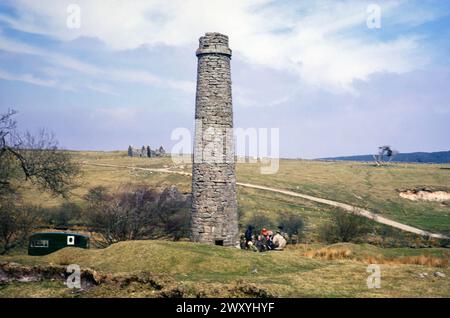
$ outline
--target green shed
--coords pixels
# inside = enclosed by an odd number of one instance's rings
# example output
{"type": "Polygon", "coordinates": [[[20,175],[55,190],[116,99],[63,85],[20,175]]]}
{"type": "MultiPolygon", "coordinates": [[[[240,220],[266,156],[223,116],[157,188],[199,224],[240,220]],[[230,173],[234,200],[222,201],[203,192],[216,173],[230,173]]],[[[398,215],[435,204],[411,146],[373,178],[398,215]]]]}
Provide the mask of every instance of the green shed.
{"type": "Polygon", "coordinates": [[[75,233],[57,232],[39,232],[31,235],[29,239],[28,251],[28,255],[36,256],[45,255],[49,254],[63,248],[68,247],[89,248],[89,237],[85,235],[75,233]]]}

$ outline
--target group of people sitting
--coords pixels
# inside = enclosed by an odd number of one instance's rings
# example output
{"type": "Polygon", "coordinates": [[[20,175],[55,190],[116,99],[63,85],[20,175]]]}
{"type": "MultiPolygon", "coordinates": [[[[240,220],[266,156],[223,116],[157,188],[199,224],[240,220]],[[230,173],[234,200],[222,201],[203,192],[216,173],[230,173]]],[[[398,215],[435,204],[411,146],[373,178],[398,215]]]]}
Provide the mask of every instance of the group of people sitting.
{"type": "Polygon", "coordinates": [[[243,240],[241,240],[241,248],[261,252],[273,250],[283,250],[285,247],[287,242],[280,228],[274,235],[274,232],[263,227],[260,234],[254,234],[254,226],[249,225],[244,235],[243,240]]]}

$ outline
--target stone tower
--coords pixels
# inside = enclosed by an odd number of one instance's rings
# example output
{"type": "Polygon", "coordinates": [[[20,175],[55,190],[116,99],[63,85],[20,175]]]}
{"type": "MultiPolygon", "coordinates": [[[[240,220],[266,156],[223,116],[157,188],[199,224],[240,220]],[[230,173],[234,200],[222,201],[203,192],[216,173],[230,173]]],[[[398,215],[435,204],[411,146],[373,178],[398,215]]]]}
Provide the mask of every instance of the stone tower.
{"type": "Polygon", "coordinates": [[[230,66],[231,52],[228,46],[228,36],[218,33],[207,33],[199,39],[199,47],[196,53],[198,58],[195,123],[194,157],[192,179],[192,215],[191,219],[192,241],[227,246],[235,246],[238,242],[238,229],[235,164],[233,133],[233,121],[230,66]]]}

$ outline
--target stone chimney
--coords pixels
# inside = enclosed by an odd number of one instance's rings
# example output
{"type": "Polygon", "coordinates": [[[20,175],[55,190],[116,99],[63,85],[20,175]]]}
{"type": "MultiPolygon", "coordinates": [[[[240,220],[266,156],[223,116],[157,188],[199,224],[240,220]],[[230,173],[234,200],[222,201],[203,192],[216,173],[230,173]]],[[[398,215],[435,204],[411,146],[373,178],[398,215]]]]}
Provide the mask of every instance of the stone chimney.
{"type": "Polygon", "coordinates": [[[218,33],[207,33],[199,39],[199,47],[196,52],[198,59],[195,122],[195,131],[192,186],[192,215],[191,219],[192,241],[227,246],[235,246],[239,241],[237,209],[235,163],[233,133],[233,120],[230,67],[231,51],[228,45],[228,36],[218,33]]]}

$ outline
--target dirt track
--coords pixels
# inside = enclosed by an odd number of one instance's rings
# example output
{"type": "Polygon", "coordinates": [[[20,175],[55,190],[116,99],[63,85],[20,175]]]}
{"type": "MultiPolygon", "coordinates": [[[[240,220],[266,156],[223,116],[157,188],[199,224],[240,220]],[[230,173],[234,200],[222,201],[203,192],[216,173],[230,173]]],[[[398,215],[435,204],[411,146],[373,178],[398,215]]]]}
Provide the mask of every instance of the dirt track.
{"type": "MultiPolygon", "coordinates": [[[[387,225],[404,231],[434,238],[445,239],[449,239],[449,237],[437,233],[433,233],[417,228],[383,217],[364,209],[347,204],[304,194],[277,188],[272,188],[260,185],[256,185],[247,183],[236,182],[239,186],[278,193],[290,196],[297,197],[327,205],[337,207],[349,212],[357,214],[373,220],[379,223],[387,225]]],[[[168,173],[172,173],[191,176],[191,173],[182,171],[178,171],[162,168],[147,168],[106,164],[99,164],[82,162],[84,164],[89,165],[111,167],[140,170],[157,172],[168,173]]]]}

